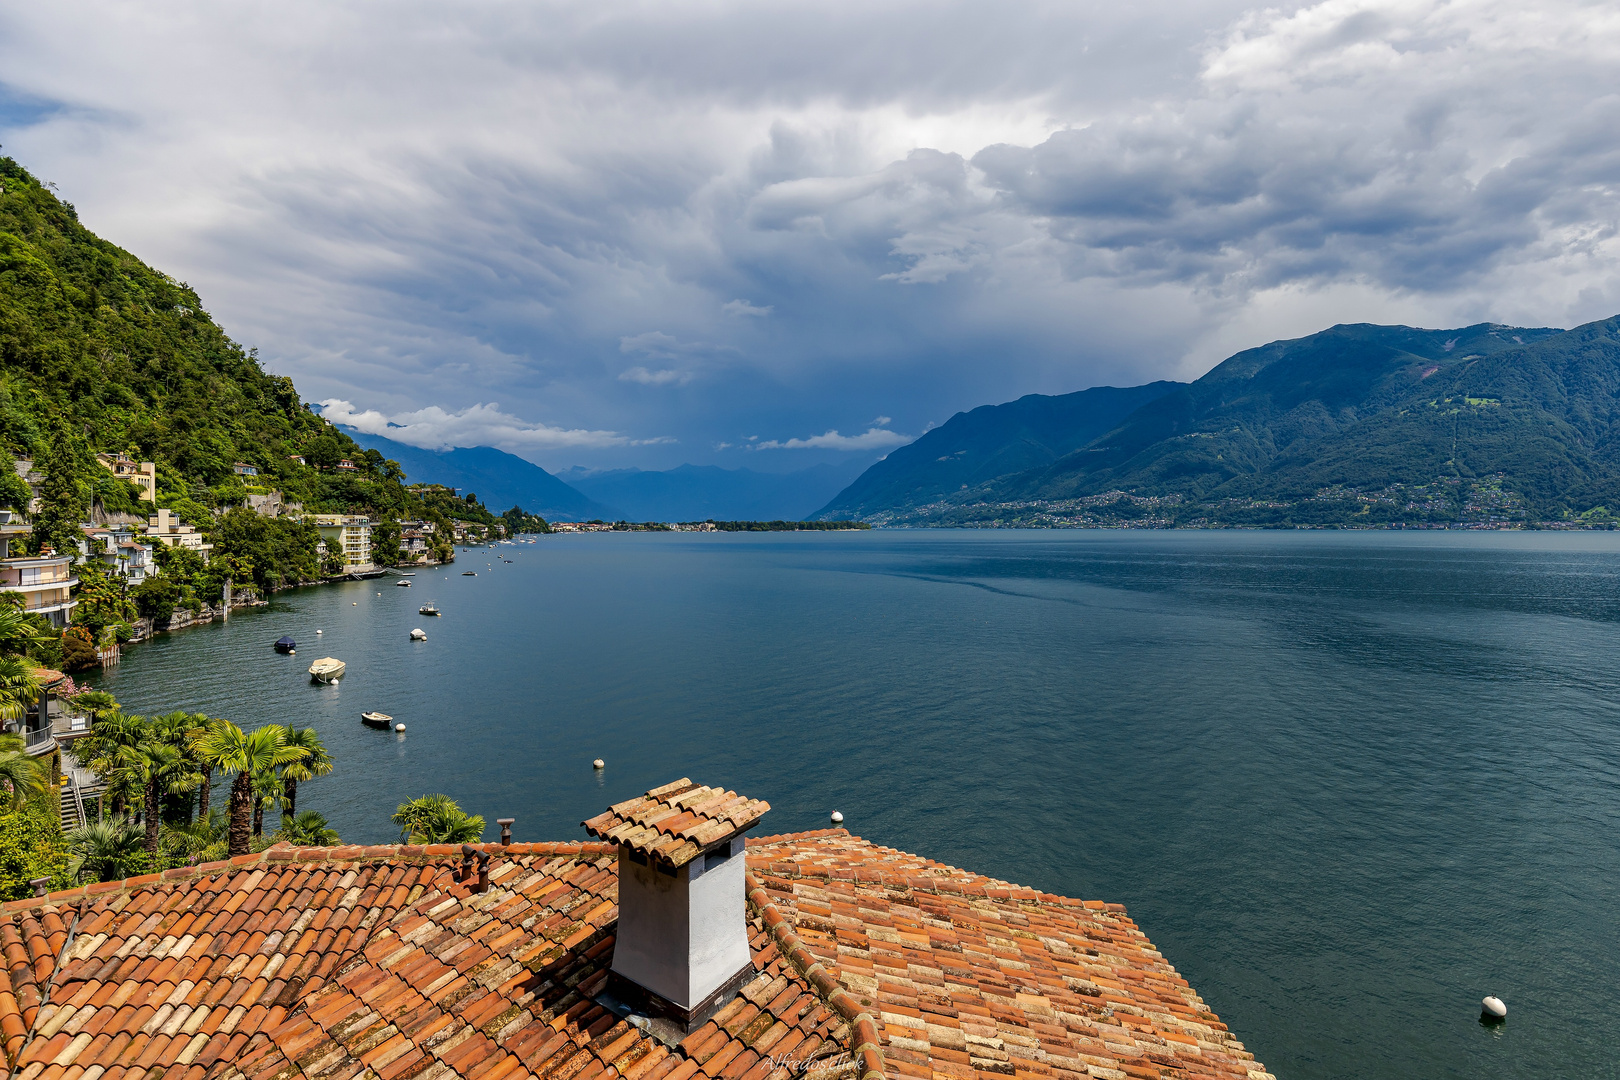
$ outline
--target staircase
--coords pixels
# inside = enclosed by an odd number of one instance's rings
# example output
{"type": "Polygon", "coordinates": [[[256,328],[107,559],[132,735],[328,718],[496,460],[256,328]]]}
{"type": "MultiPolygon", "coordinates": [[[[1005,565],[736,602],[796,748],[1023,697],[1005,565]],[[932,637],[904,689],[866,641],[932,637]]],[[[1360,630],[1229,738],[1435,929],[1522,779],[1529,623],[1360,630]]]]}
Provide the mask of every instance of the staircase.
{"type": "Polygon", "coordinates": [[[82,802],[77,788],[70,784],[59,788],[61,825],[64,833],[70,832],[84,823],[84,816],[82,802]]]}

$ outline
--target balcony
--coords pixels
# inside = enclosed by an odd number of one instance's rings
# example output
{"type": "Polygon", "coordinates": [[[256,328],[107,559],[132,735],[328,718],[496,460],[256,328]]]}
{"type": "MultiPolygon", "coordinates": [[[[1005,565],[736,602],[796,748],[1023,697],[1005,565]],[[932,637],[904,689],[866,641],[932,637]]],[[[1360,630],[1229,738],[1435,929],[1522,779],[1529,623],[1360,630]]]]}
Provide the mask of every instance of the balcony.
{"type": "Polygon", "coordinates": [[[30,756],[37,757],[47,755],[56,749],[56,743],[52,732],[48,727],[38,729],[24,729],[21,733],[24,743],[24,753],[30,756]]]}

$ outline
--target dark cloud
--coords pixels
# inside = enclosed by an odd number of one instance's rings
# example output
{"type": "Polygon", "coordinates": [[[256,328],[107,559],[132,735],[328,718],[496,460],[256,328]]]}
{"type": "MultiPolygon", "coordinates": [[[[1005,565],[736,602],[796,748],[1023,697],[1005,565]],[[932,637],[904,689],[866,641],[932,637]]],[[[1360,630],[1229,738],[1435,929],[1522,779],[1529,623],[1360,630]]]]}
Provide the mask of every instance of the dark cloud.
{"type": "Polygon", "coordinates": [[[754,443],[795,461],[881,451],[898,438],[875,414],[912,433],[987,400],[1196,373],[1231,350],[1340,321],[1567,323],[1620,311],[1620,100],[1611,89],[1620,22],[1589,4],[1343,0],[1246,12],[1241,4],[818,3],[390,5],[295,2],[269,9],[182,3],[145,8],[65,0],[0,13],[0,136],[30,167],[59,182],[88,224],[199,288],[227,327],[316,397],[373,426],[404,425],[418,442],[490,441],[549,464],[735,462],[754,443]]]}

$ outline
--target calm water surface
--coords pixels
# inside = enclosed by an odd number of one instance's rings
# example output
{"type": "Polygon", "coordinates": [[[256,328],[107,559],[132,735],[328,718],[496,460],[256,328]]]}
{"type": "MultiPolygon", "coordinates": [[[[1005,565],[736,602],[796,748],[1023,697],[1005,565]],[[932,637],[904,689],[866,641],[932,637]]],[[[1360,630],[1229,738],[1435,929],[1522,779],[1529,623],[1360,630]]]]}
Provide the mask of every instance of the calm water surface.
{"type": "Polygon", "coordinates": [[[1620,1077],[1620,536],[1544,534],[880,532],[754,536],[584,535],[466,553],[449,573],[422,571],[410,590],[370,581],[280,595],[272,609],[139,645],[102,681],[131,710],[201,710],[240,722],[316,724],[339,764],[335,776],[300,787],[300,805],[323,810],[348,841],[392,841],[388,815],[401,799],[442,790],[487,819],[515,815],[518,839],[579,838],[579,821],[616,801],[683,774],[770,800],[765,832],[821,828],[834,808],[865,838],[1061,894],[1120,902],[1269,1069],[1283,1077],[1620,1077]],[[304,668],[328,652],[349,663],[339,687],[311,686],[304,668]],[[1494,991],[1510,1003],[1510,1021],[1494,1030],[1477,1023],[1480,997],[1494,991]],[[375,707],[409,724],[406,737],[362,728],[357,714],[375,707]],[[283,632],[301,643],[294,658],[269,649],[283,632]],[[416,614],[427,599],[444,609],[439,620],[416,614]]]}

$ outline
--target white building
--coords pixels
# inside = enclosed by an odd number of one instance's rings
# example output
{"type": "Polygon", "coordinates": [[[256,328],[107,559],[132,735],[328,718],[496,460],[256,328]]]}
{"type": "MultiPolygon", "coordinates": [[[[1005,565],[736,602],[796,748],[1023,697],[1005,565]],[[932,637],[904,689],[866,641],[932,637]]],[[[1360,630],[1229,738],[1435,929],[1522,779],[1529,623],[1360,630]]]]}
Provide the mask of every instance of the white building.
{"type": "Polygon", "coordinates": [[[372,569],[371,546],[371,523],[368,517],[349,515],[310,515],[304,519],[317,527],[328,552],[339,551],[343,554],[345,567],[349,571],[364,571],[372,569]]]}
{"type": "Polygon", "coordinates": [[[45,615],[54,627],[65,627],[77,602],[71,598],[71,591],[78,583],[67,556],[47,556],[0,560],[0,592],[20,593],[24,600],[23,608],[27,613],[45,615]]]}
{"type": "Polygon", "coordinates": [[[155,464],[151,462],[135,462],[123,453],[98,453],[95,458],[118,478],[134,484],[140,491],[140,498],[144,501],[155,503],[155,464]]]}
{"type": "Polygon", "coordinates": [[[150,517],[144,534],[146,538],[170,547],[179,547],[198,552],[206,560],[214,545],[205,542],[203,537],[194,527],[180,524],[168,509],[159,509],[150,517]]]}

